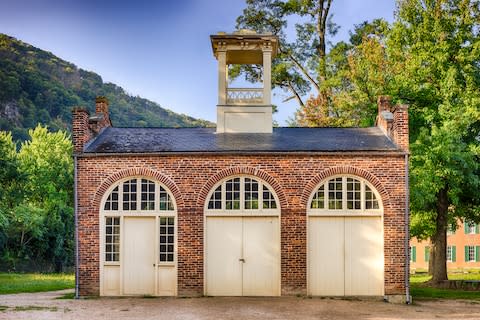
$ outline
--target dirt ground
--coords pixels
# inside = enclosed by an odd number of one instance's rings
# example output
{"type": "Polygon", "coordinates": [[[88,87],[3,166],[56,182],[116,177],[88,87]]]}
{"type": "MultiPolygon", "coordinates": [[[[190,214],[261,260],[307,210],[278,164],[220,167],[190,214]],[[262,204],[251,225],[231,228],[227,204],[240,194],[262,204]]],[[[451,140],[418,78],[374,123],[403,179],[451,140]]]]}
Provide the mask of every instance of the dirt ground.
{"type": "Polygon", "coordinates": [[[73,319],[77,320],[114,319],[231,319],[343,319],[349,320],[366,319],[376,320],[390,319],[480,319],[480,302],[474,301],[453,301],[449,300],[417,301],[410,305],[400,305],[387,303],[380,301],[359,301],[336,299],[304,298],[298,297],[258,298],[134,298],[63,300],[55,299],[69,291],[26,294],[0,295],[0,319],[73,319]]]}

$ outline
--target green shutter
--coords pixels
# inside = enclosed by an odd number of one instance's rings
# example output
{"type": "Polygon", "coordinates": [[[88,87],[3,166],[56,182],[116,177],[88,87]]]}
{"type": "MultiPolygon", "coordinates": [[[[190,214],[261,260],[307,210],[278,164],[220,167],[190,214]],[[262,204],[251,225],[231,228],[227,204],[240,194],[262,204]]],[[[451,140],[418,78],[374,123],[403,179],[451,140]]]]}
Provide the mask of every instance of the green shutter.
{"type": "Polygon", "coordinates": [[[416,262],[416,248],[414,245],[412,248],[412,258],[411,256],[412,262],[416,262]]]}
{"type": "Polygon", "coordinates": [[[452,262],[456,262],[456,246],[452,246],[452,252],[451,250],[452,254],[452,262]]]}
{"type": "Polygon", "coordinates": [[[468,262],[468,246],[465,246],[464,249],[465,256],[464,257],[464,262],[468,262]]]}
{"type": "Polygon", "coordinates": [[[479,231],[480,231],[479,229],[480,225],[476,223],[475,226],[475,233],[478,234],[480,233],[479,231]]]}
{"type": "Polygon", "coordinates": [[[465,220],[464,223],[464,233],[467,234],[468,234],[468,225],[469,225],[467,220],[465,220]]]}
{"type": "Polygon", "coordinates": [[[480,262],[480,246],[475,246],[475,260],[476,262],[480,262]]]}
{"type": "Polygon", "coordinates": [[[430,247],[426,246],[424,252],[424,261],[427,262],[429,261],[430,251],[430,247]]]}

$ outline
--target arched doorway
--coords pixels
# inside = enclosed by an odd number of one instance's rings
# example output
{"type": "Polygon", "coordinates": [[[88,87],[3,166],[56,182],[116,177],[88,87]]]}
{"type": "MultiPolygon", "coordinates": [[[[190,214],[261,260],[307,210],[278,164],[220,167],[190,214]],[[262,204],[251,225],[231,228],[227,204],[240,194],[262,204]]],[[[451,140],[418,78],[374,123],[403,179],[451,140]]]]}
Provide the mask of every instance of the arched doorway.
{"type": "Polygon", "coordinates": [[[320,183],[314,190],[309,199],[307,210],[308,222],[307,232],[308,252],[307,261],[308,294],[322,296],[357,296],[361,295],[380,296],[384,295],[383,208],[379,194],[372,185],[360,177],[349,175],[338,175],[329,177],[320,183]]]}
{"type": "Polygon", "coordinates": [[[137,295],[168,296],[176,295],[177,289],[177,242],[176,203],[171,193],[163,184],[146,177],[130,177],[119,181],[109,188],[102,199],[100,213],[100,294],[106,296],[137,295]]]}
{"type": "Polygon", "coordinates": [[[265,182],[255,177],[242,175],[229,177],[216,184],[208,194],[204,209],[205,213],[205,294],[215,296],[275,296],[280,295],[280,212],[279,201],[272,188],[265,182]]]}

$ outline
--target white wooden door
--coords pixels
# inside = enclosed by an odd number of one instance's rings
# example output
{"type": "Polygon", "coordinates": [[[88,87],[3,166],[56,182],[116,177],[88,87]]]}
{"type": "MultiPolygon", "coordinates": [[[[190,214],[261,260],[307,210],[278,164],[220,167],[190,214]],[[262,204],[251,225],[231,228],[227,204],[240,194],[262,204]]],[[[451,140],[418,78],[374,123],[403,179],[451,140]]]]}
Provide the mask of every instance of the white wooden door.
{"type": "Polygon", "coordinates": [[[383,295],[384,267],[382,221],[381,217],[315,217],[309,217],[308,236],[308,290],[310,295],[337,296],[346,296],[365,295],[378,296],[383,295]]]}
{"type": "Polygon", "coordinates": [[[382,222],[380,217],[350,217],[345,219],[345,234],[348,235],[345,239],[345,295],[349,296],[362,295],[367,295],[378,296],[383,295],[383,278],[384,272],[383,243],[382,222]]]}
{"type": "Polygon", "coordinates": [[[344,296],[344,219],[343,217],[309,217],[308,244],[308,262],[309,284],[309,294],[323,296],[344,296]]]}
{"type": "Polygon", "coordinates": [[[123,270],[123,290],[126,295],[155,295],[155,233],[155,217],[124,217],[124,231],[123,270]]]}
{"type": "Polygon", "coordinates": [[[229,218],[221,217],[208,217],[205,231],[206,239],[206,294],[214,296],[242,296],[242,262],[239,260],[242,256],[242,217],[229,218]]]}
{"type": "Polygon", "coordinates": [[[214,296],[275,296],[280,294],[280,243],[278,221],[278,217],[207,217],[206,228],[206,294],[214,296]]]}
{"type": "Polygon", "coordinates": [[[280,270],[279,265],[280,251],[279,242],[280,244],[279,234],[278,217],[255,217],[253,218],[243,218],[243,257],[245,262],[243,264],[243,296],[276,296],[280,294],[280,270]]]}

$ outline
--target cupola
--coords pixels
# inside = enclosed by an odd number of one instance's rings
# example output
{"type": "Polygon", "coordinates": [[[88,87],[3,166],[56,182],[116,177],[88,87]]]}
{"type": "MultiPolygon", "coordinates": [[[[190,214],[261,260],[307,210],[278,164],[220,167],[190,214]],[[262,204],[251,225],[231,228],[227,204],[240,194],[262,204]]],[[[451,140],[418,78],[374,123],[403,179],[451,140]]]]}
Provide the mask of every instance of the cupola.
{"type": "Polygon", "coordinates": [[[271,60],[276,56],[278,48],[278,37],[270,34],[258,34],[253,31],[243,30],[228,34],[221,32],[216,35],[210,35],[213,52],[218,62],[218,93],[217,116],[217,133],[272,133],[271,78],[271,60]],[[250,64],[261,65],[263,69],[263,88],[232,88],[228,86],[228,66],[235,64],[250,64]]]}

